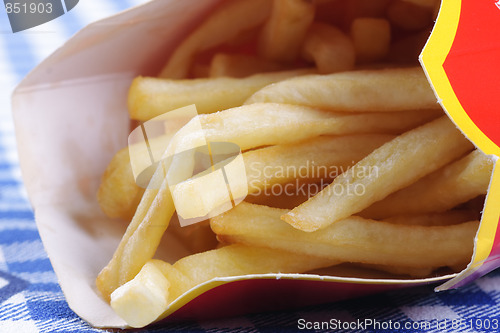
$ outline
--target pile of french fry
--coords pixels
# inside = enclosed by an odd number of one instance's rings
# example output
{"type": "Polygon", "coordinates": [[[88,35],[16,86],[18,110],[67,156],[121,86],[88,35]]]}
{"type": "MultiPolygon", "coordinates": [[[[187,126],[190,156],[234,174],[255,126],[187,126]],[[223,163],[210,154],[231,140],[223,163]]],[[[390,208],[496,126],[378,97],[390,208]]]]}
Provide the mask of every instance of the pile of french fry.
{"type": "MultiPolygon", "coordinates": [[[[193,177],[170,188],[166,175],[176,168],[175,163],[159,165],[151,180],[160,185],[143,189],[134,181],[128,147],[117,153],[104,174],[97,198],[103,210],[109,217],[122,218],[130,223],[113,257],[97,278],[97,287],[116,312],[132,327],[141,327],[161,318],[172,302],[188,290],[213,278],[268,273],[302,273],[343,263],[356,263],[374,269],[415,277],[425,277],[444,267],[455,271],[463,269],[471,258],[482,207],[472,203],[483,199],[488,189],[493,161],[474,147],[444,114],[416,58],[428,36],[440,3],[435,0],[229,0],[220,3],[211,13],[173,52],[157,77],[137,77],[130,87],[128,102],[131,119],[141,122],[186,105],[195,104],[200,115],[193,119],[200,124],[207,142],[229,142],[240,146],[245,167],[249,196],[233,208],[202,222],[186,227],[170,222],[177,208],[187,215],[202,216],[225,200],[203,177],[193,177]],[[172,264],[154,257],[166,230],[184,243],[191,253],[172,264]],[[210,201],[199,203],[192,197],[198,191],[213,191],[210,201]],[[294,194],[265,192],[277,186],[287,186],[296,190],[294,194]],[[298,191],[304,185],[318,185],[316,193],[298,191]],[[301,168],[307,169],[306,176],[292,172],[301,168]],[[334,169],[340,172],[314,172],[334,169]]],[[[194,144],[190,121],[171,138],[167,151],[174,152],[194,144]]]]}

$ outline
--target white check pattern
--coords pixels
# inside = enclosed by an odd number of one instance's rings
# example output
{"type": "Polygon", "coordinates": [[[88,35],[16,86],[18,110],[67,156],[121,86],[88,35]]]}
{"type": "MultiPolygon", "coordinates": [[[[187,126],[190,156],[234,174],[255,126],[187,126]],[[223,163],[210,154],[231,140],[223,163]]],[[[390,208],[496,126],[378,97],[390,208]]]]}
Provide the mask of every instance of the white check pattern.
{"type": "MultiPolygon", "coordinates": [[[[12,34],[4,7],[0,8],[0,332],[105,332],[90,326],[69,309],[38,234],[31,209],[23,187],[17,158],[15,136],[11,115],[10,96],[14,87],[30,70],[86,24],[141,3],[146,0],[82,0],[72,11],[50,22],[23,32],[12,34]]],[[[462,289],[437,293],[429,286],[409,289],[324,305],[304,308],[295,311],[254,314],[231,319],[173,324],[167,324],[142,331],[147,332],[279,332],[309,331],[324,332],[330,331],[343,332],[490,332],[500,331],[500,271],[494,271],[462,289]],[[348,323],[363,322],[367,319],[381,323],[396,322],[402,324],[400,329],[361,327],[354,329],[320,329],[314,330],[300,329],[300,322],[315,323],[337,321],[348,323]],[[410,323],[409,329],[403,328],[406,323],[410,323]]]]}

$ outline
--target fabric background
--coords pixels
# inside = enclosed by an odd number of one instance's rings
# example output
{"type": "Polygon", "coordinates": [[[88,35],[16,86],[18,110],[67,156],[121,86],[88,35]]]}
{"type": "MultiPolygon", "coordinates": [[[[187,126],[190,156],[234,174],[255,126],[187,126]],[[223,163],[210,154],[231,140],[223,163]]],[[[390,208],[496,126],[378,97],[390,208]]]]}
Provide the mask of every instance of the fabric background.
{"type": "MultiPolygon", "coordinates": [[[[143,2],[145,0],[82,0],[72,11],[50,22],[23,32],[12,34],[4,7],[0,8],[0,332],[104,332],[89,326],[68,307],[39,236],[23,185],[18,162],[14,129],[11,115],[10,96],[15,85],[34,67],[81,28],[89,23],[143,2]]],[[[408,289],[325,305],[304,308],[296,311],[255,314],[231,319],[177,324],[169,324],[141,331],[148,332],[280,332],[309,331],[301,328],[300,322],[306,322],[339,320],[348,323],[363,323],[367,320],[380,324],[367,327],[362,325],[353,329],[336,329],[315,331],[362,332],[477,332],[500,331],[500,271],[494,271],[462,289],[435,293],[430,286],[408,289]]]]}

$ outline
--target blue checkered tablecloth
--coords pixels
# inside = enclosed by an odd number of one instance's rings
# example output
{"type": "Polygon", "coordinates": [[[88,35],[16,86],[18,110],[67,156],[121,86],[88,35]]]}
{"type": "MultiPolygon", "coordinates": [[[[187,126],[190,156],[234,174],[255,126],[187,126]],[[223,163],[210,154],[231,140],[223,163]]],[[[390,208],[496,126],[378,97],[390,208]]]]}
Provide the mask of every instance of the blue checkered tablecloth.
{"type": "MultiPolygon", "coordinates": [[[[37,231],[32,210],[24,190],[18,162],[14,129],[11,116],[10,95],[16,84],[35,66],[79,29],[91,22],[141,3],[146,0],[82,0],[72,11],[50,22],[29,30],[15,34],[11,32],[6,12],[2,6],[0,10],[0,332],[100,332],[104,330],[94,329],[82,320],[68,307],[37,231]]],[[[299,310],[249,315],[232,319],[176,324],[167,324],[142,331],[149,332],[292,332],[296,331],[343,332],[500,332],[500,271],[497,270],[458,290],[435,293],[431,286],[418,287],[324,305],[304,308],[299,310]]]]}

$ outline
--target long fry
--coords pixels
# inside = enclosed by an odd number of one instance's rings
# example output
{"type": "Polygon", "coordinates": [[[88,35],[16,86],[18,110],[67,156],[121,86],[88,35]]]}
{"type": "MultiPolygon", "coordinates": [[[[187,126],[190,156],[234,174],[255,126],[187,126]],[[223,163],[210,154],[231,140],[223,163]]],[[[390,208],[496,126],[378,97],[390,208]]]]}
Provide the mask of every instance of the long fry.
{"type": "Polygon", "coordinates": [[[478,150],[476,150],[463,158],[423,178],[410,186],[390,195],[384,199],[375,203],[363,211],[360,215],[378,219],[403,214],[409,214],[437,212],[443,212],[487,192],[493,166],[493,160],[478,150]]]}
{"type": "Polygon", "coordinates": [[[139,76],[132,81],[128,96],[128,106],[130,117],[137,120],[145,121],[169,111],[192,104],[196,105],[198,113],[211,113],[242,105],[245,100],[261,88],[272,83],[296,76],[314,73],[312,69],[301,69],[288,71],[259,74],[244,78],[230,78],[226,77],[193,79],[189,80],[174,80],[139,76]]]}
{"type": "Polygon", "coordinates": [[[392,193],[411,184],[417,180],[459,157],[474,147],[446,116],[408,132],[385,144],[373,152],[337,178],[327,187],[304,203],[283,216],[284,220],[296,228],[306,231],[315,231],[359,212],[392,193]]]}
{"type": "MultiPolygon", "coordinates": [[[[247,152],[242,155],[247,178],[236,184],[231,184],[231,189],[233,193],[261,194],[276,185],[289,183],[293,187],[299,186],[298,182],[312,182],[324,179],[330,180],[350,167],[373,150],[394,137],[390,135],[355,135],[357,136],[329,137],[321,137],[312,139],[299,143],[273,146],[247,152]],[[292,183],[295,179],[296,183],[292,183]]],[[[212,171],[212,167],[205,172],[201,173],[190,179],[176,185],[172,194],[178,214],[183,217],[201,217],[227,202],[227,189],[222,187],[215,188],[209,184],[210,180],[203,176],[212,171]],[[202,192],[207,188],[211,189],[210,196],[206,196],[203,201],[195,201],[196,194],[202,192]]],[[[215,165],[215,169],[223,168],[229,162],[225,160],[215,165]]]]}
{"type": "Polygon", "coordinates": [[[326,75],[314,75],[289,79],[263,88],[248,99],[245,104],[261,102],[269,102],[295,104],[321,108],[334,111],[394,111],[424,109],[441,109],[423,71],[419,66],[414,68],[403,68],[379,70],[367,70],[337,73],[326,75]]]}
{"type": "Polygon", "coordinates": [[[114,291],[111,298],[111,305],[131,327],[143,327],[156,320],[163,312],[167,310],[169,305],[182,294],[195,286],[216,278],[257,274],[280,273],[300,273],[311,270],[338,264],[339,262],[319,257],[294,254],[283,251],[235,244],[214,250],[188,256],[181,259],[172,265],[160,260],[151,260],[146,263],[138,275],[134,279],[114,291]]]}
{"type": "Polygon", "coordinates": [[[256,27],[263,23],[269,15],[271,8],[271,1],[267,0],[232,0],[225,3],[223,7],[219,8],[210,16],[188,37],[181,44],[172,55],[167,63],[161,71],[159,77],[178,79],[182,79],[187,77],[192,60],[195,54],[231,40],[243,32],[256,27]]]}
{"type": "Polygon", "coordinates": [[[398,265],[408,267],[430,267],[453,266],[469,262],[472,255],[474,238],[479,222],[473,221],[451,226],[417,226],[401,225],[365,219],[353,216],[315,232],[304,232],[294,228],[280,220],[280,215],[286,214],[287,210],[255,205],[243,202],[231,210],[211,219],[211,227],[220,239],[227,242],[266,247],[327,258],[344,262],[356,262],[386,265],[398,265]]]}

